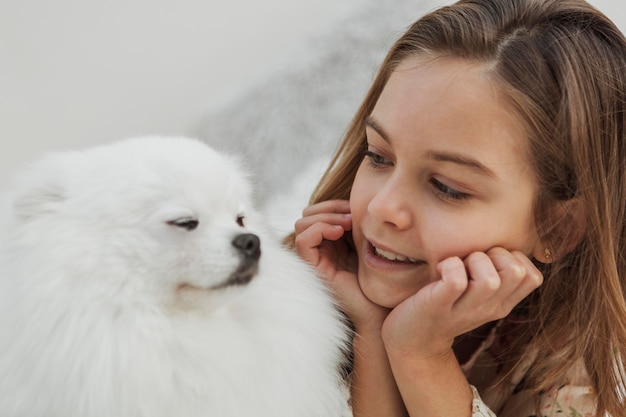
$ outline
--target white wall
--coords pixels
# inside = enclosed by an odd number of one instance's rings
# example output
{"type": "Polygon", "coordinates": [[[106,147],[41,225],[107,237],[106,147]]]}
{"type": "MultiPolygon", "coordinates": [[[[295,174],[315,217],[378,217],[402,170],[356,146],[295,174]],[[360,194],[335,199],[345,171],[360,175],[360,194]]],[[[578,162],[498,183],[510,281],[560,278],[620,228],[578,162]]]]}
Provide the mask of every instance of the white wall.
{"type": "Polygon", "coordinates": [[[44,150],[76,147],[137,134],[183,134],[209,111],[241,93],[279,68],[289,65],[300,43],[323,30],[355,7],[359,0],[182,0],[120,0],[98,1],[70,0],[0,0],[0,187],[4,183],[7,173],[44,150]]]}
{"type": "MultiPolygon", "coordinates": [[[[7,175],[35,155],[47,150],[77,147],[138,134],[185,134],[209,112],[227,102],[298,57],[299,45],[324,31],[359,7],[359,0],[182,0],[112,0],[99,2],[84,0],[0,0],[0,188],[4,185],[7,175]]],[[[622,27],[626,28],[626,16],[618,2],[610,0],[591,0],[622,27]]]]}

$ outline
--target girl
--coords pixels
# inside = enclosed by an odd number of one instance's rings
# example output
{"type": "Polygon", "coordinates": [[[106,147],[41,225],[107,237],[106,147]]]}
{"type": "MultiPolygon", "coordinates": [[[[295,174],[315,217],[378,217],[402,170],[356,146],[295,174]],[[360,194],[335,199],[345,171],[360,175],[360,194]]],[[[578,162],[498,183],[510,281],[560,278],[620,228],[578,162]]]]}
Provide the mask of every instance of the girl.
{"type": "Polygon", "coordinates": [[[625,268],[626,100],[626,40],[610,20],[582,0],[463,0],[420,18],[392,47],[333,160],[289,241],[330,285],[355,328],[352,382],[352,405],[355,416],[490,416],[585,416],[624,415],[626,338],[625,268]]]}

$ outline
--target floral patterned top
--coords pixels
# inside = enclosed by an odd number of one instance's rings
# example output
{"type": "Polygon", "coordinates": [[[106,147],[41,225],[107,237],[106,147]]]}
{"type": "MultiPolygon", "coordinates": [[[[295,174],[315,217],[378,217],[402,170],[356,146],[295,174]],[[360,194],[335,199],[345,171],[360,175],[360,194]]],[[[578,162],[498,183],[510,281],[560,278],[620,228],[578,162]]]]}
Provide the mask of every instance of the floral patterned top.
{"type": "Polygon", "coordinates": [[[474,398],[472,406],[473,417],[538,417],[596,417],[595,410],[596,398],[588,375],[582,362],[578,363],[565,375],[567,383],[549,390],[541,394],[539,399],[540,403],[541,415],[537,416],[536,411],[535,395],[529,391],[523,388],[523,380],[535,357],[534,352],[526,352],[521,362],[514,370],[511,378],[499,380],[502,376],[497,373],[497,363],[490,349],[498,342],[498,330],[501,325],[497,325],[486,340],[463,367],[474,392],[474,398]]]}

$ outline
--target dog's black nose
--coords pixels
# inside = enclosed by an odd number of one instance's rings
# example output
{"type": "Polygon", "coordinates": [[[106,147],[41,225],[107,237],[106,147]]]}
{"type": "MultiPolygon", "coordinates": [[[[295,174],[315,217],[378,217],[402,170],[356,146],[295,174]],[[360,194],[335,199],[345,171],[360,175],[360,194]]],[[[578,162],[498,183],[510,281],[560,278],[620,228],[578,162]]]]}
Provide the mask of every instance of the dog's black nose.
{"type": "Polygon", "coordinates": [[[232,241],[232,245],[239,250],[239,252],[245,256],[246,258],[250,258],[256,260],[260,258],[261,251],[260,250],[260,239],[254,234],[246,233],[248,234],[241,234],[235,237],[232,241]]]}

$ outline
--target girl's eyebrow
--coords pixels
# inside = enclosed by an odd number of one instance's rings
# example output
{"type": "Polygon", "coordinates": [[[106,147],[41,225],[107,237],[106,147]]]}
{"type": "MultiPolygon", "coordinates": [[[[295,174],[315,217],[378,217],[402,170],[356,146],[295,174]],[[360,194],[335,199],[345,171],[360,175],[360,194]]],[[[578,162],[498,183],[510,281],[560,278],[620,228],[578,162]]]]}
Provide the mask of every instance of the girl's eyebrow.
{"type": "MultiPolygon", "coordinates": [[[[426,156],[430,159],[442,162],[450,162],[470,168],[477,173],[489,177],[496,178],[496,174],[486,166],[472,157],[454,152],[436,151],[429,151],[426,156]]],[[[387,142],[391,143],[389,136],[376,120],[370,115],[365,120],[365,126],[371,128],[387,142]]]]}
{"type": "Polygon", "coordinates": [[[452,152],[436,151],[431,151],[427,153],[427,157],[436,161],[449,162],[455,163],[469,168],[479,174],[496,179],[496,174],[490,169],[475,159],[464,155],[452,152]]]}
{"type": "Polygon", "coordinates": [[[389,137],[384,130],[374,118],[371,115],[366,117],[365,122],[365,126],[371,128],[379,134],[386,142],[390,142],[389,137]]]}

